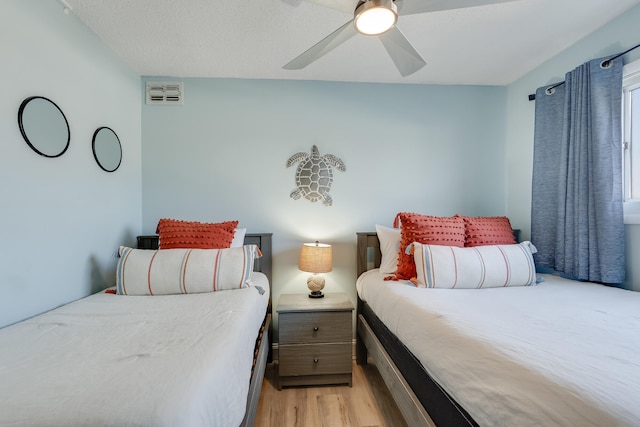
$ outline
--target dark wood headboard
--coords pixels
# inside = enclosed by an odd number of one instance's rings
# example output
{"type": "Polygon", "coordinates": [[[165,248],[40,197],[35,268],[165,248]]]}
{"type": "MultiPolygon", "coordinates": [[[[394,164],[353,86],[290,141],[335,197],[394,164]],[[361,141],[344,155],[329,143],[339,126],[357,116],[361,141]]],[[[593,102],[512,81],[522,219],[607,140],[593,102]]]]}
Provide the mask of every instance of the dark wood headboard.
{"type": "Polygon", "coordinates": [[[379,239],[375,231],[373,232],[360,232],[356,233],[357,237],[357,266],[356,273],[358,278],[363,273],[373,268],[379,268],[381,261],[381,255],[379,239]],[[373,262],[372,265],[368,262],[371,258],[373,262]]]}
{"type": "MultiPolygon", "coordinates": [[[[244,244],[249,245],[253,244],[259,247],[263,257],[255,259],[254,267],[254,271],[261,272],[266,275],[269,280],[270,286],[272,283],[272,233],[246,233],[244,240],[244,244]]],[[[142,235],[137,237],[137,249],[149,249],[154,250],[159,248],[159,235],[142,235]]]]}

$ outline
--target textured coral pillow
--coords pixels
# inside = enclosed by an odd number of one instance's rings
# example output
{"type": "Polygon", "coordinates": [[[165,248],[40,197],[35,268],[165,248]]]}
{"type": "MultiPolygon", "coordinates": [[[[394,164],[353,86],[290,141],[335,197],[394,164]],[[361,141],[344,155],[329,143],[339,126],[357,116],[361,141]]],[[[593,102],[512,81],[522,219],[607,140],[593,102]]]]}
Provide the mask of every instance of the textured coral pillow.
{"type": "Polygon", "coordinates": [[[229,221],[218,223],[207,223],[183,221],[163,218],[159,221],[156,232],[159,236],[159,249],[193,248],[204,249],[212,249],[229,248],[233,240],[238,221],[229,221]]]}
{"type": "Polygon", "coordinates": [[[488,217],[470,217],[462,216],[465,226],[465,246],[469,247],[491,245],[516,244],[511,224],[508,218],[504,216],[488,217]]]}
{"type": "Polygon", "coordinates": [[[398,222],[400,223],[401,233],[401,238],[397,269],[395,280],[401,280],[412,279],[416,277],[416,268],[413,255],[405,253],[406,249],[411,243],[416,242],[424,244],[429,244],[449,246],[463,247],[465,242],[465,230],[463,218],[458,216],[450,217],[443,217],[429,216],[412,213],[403,213],[398,213],[394,221],[394,227],[398,228],[398,222]]]}

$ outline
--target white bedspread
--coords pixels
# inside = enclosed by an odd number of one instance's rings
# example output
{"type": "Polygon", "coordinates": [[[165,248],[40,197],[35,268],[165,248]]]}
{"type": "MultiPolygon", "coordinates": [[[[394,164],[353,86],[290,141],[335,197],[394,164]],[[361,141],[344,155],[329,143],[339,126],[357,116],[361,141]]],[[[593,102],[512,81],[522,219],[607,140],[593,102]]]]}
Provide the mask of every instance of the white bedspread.
{"type": "Polygon", "coordinates": [[[420,289],[397,282],[381,280],[385,276],[374,269],[363,274],[357,283],[358,293],[373,309],[390,330],[400,338],[444,389],[482,426],[640,426],[640,293],[611,288],[601,285],[571,281],[543,274],[546,281],[536,286],[486,289],[420,289]]]}
{"type": "Polygon", "coordinates": [[[0,330],[0,426],[238,426],[244,416],[256,337],[265,315],[269,289],[266,276],[255,272],[253,282],[268,291],[261,296],[255,287],[202,294],[159,296],[123,296],[100,293],[0,330]]]}

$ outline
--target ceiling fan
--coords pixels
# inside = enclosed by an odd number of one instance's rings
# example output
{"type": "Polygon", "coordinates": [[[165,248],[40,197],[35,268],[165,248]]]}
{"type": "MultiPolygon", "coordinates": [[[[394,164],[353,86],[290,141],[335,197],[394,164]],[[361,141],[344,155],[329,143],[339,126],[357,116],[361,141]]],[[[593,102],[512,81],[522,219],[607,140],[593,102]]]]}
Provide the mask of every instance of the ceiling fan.
{"type": "Polygon", "coordinates": [[[289,70],[302,69],[356,35],[378,36],[395,65],[403,77],[410,75],[424,67],[427,64],[396,25],[399,16],[432,12],[509,2],[515,0],[359,0],[308,0],[314,3],[346,12],[355,15],[352,19],[287,64],[282,67],[289,70]]]}

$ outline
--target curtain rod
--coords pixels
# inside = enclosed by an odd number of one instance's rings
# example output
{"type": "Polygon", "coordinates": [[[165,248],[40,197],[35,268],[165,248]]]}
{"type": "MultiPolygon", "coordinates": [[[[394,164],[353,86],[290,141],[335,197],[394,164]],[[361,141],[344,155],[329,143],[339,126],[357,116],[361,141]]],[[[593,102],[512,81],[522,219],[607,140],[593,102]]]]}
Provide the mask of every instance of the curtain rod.
{"type": "MultiPolygon", "coordinates": [[[[606,60],[601,63],[601,66],[608,67],[612,61],[640,47],[640,44],[638,44],[606,60]]],[[[565,83],[565,81],[561,81],[548,87],[546,90],[549,91],[565,83]]],[[[536,96],[535,94],[530,94],[528,97],[529,101],[535,100],[536,96]]]]}

